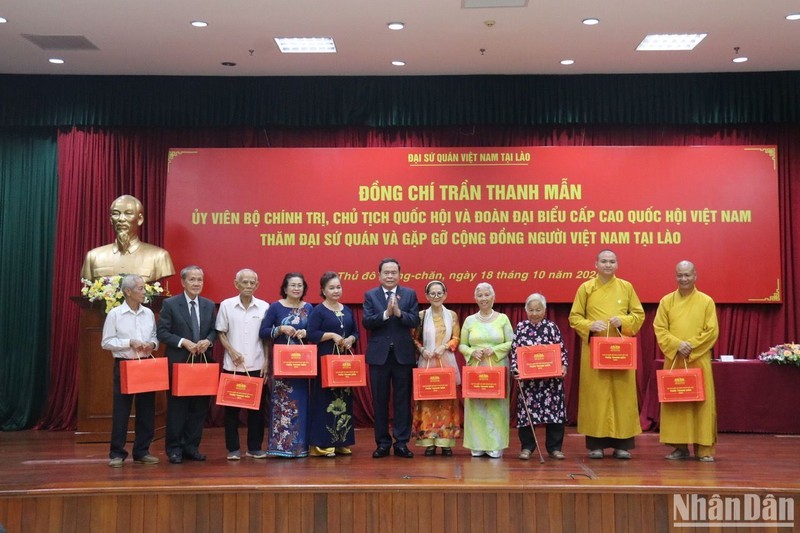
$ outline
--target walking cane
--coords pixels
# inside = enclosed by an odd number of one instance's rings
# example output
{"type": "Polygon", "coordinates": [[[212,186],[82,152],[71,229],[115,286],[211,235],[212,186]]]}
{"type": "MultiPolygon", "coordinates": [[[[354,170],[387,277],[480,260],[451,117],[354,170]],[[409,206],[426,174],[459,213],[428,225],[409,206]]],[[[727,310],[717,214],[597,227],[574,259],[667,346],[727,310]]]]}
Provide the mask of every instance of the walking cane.
{"type": "Polygon", "coordinates": [[[521,401],[523,405],[529,422],[540,461],[542,465],[545,461],[542,454],[535,431],[535,427],[532,421],[532,417],[525,400],[524,394],[521,382],[518,373],[515,377],[517,382],[519,393],[522,397],[521,401]]]}

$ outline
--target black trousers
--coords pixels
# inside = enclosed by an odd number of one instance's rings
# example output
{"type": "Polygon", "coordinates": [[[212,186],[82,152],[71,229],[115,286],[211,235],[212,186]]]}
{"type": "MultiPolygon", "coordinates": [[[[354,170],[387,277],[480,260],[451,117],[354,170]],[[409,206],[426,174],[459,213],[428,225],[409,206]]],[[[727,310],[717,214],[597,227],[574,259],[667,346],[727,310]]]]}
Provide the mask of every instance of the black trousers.
{"type": "Polygon", "coordinates": [[[384,365],[369,365],[371,391],[373,396],[373,405],[375,421],[374,427],[375,441],[378,446],[387,448],[391,446],[393,435],[395,444],[407,444],[411,434],[411,401],[413,365],[400,364],[391,349],[384,365]],[[389,411],[390,395],[393,402],[393,413],[392,436],[389,431],[389,411]]]}
{"type": "MultiPolygon", "coordinates": [[[[546,452],[561,451],[565,432],[565,425],[562,423],[548,423],[546,426],[546,452]]],[[[534,451],[536,448],[536,443],[531,426],[518,427],[519,438],[523,449],[534,451]]]]}
{"type": "Polygon", "coordinates": [[[165,444],[167,456],[198,453],[203,429],[209,406],[209,396],[172,396],[171,390],[167,390],[167,414],[165,444]]]}
{"type": "Polygon", "coordinates": [[[135,402],[135,435],[133,447],[133,456],[136,460],[149,454],[149,447],[154,437],[155,423],[155,392],[131,394],[122,394],[120,382],[120,367],[121,359],[115,358],[113,376],[113,404],[111,437],[109,458],[125,458],[129,455],[125,448],[127,438],[128,424],[132,407],[135,402]]]}
{"type": "MultiPolygon", "coordinates": [[[[245,409],[247,412],[247,451],[261,451],[265,430],[265,418],[264,411],[266,403],[265,399],[267,388],[265,385],[262,390],[260,409],[256,410],[250,409],[245,409]]],[[[238,428],[240,424],[239,419],[240,412],[242,408],[236,407],[225,406],[224,411],[225,437],[226,447],[229,452],[240,450],[240,441],[238,428]]],[[[233,374],[231,371],[223,370],[224,373],[233,374]]],[[[251,373],[251,375],[257,375],[259,372],[251,373]]]]}
{"type": "Polygon", "coordinates": [[[622,439],[610,437],[593,437],[588,435],[585,437],[586,443],[586,448],[590,450],[609,448],[624,450],[631,450],[635,448],[635,438],[633,437],[622,439]]]}

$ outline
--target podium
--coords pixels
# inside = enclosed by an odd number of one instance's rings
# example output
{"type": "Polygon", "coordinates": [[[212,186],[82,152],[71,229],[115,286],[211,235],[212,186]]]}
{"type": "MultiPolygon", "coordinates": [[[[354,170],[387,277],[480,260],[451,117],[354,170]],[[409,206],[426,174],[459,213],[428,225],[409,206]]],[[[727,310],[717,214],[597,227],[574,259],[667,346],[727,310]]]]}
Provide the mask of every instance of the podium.
{"type": "MultiPolygon", "coordinates": [[[[78,403],[76,443],[110,442],[112,421],[113,399],[113,380],[114,360],[110,352],[101,348],[103,326],[105,319],[105,302],[91,302],[81,296],[72,296],[71,300],[80,307],[78,355],[78,403]]],[[[156,395],[156,410],[155,439],[161,438],[165,436],[166,413],[166,391],[158,391],[156,395]]],[[[135,405],[128,426],[128,441],[133,441],[135,405]]],[[[162,298],[157,298],[147,306],[154,311],[157,320],[162,298]]],[[[154,356],[164,356],[161,346],[154,356]]]]}

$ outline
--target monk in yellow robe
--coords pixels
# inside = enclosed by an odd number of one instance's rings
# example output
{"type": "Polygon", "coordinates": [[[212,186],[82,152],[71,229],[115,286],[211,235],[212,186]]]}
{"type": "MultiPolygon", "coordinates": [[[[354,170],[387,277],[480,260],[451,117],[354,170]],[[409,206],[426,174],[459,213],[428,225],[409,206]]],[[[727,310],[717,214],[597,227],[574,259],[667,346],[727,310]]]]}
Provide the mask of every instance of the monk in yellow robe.
{"type": "Polygon", "coordinates": [[[597,277],[585,282],[578,288],[569,317],[570,325],[582,339],[581,349],[578,416],[577,432],[585,434],[590,459],[603,459],[605,448],[614,448],[613,457],[620,459],[631,459],[630,449],[635,448],[635,436],[641,433],[639,418],[635,370],[596,370],[591,367],[590,336],[634,336],[643,324],[645,313],[632,284],[615,276],[618,265],[616,254],[609,250],[603,250],[598,254],[595,266],[597,270],[597,277]]]}
{"type": "Polygon", "coordinates": [[[714,462],[714,446],[717,440],[717,418],[714,385],[711,364],[711,351],[719,335],[719,331],[714,301],[707,295],[697,290],[695,286],[697,275],[694,265],[688,261],[681,261],[676,267],[676,279],[679,290],[662,297],[654,321],[654,329],[659,346],[665,357],[664,369],[677,368],[702,368],[706,400],[698,402],[666,402],[661,404],[661,421],[660,442],[676,448],[665,458],[672,460],[689,459],[688,443],[694,444],[695,455],[700,461],[714,462]]]}

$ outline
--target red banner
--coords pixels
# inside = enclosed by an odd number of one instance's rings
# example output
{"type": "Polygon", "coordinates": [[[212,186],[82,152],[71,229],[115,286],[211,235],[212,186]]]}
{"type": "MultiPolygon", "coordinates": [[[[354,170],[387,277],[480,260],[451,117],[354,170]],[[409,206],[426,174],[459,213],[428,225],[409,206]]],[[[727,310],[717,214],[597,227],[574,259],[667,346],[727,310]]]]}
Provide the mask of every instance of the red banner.
{"type": "Polygon", "coordinates": [[[205,269],[205,294],[218,302],[229,295],[234,273],[245,266],[256,269],[264,286],[274,286],[287,271],[303,271],[312,288],[324,270],[339,271],[344,287],[343,302],[361,303],[364,291],[377,285],[376,268],[382,257],[395,256],[401,263],[402,283],[421,292],[428,280],[443,279],[448,285],[450,303],[472,303],[475,284],[486,280],[494,286],[498,302],[521,302],[535,289],[554,302],[571,302],[579,284],[595,276],[594,261],[599,250],[610,247],[619,255],[619,276],[633,283],[642,302],[654,302],[675,289],[674,265],[682,259],[694,261],[700,273],[698,287],[720,303],[780,303],[782,290],[778,212],[777,155],[775,146],[715,146],[707,147],[588,147],[182,149],[170,151],[166,204],[165,244],[178,268],[198,262],[205,269]],[[740,275],[744,253],[758,262],[758,275],[740,275]]]}

